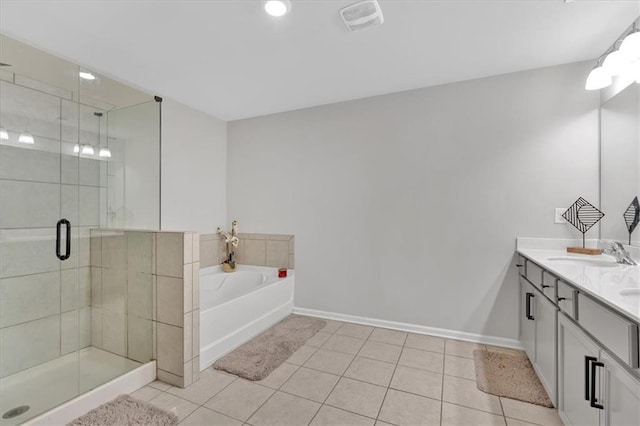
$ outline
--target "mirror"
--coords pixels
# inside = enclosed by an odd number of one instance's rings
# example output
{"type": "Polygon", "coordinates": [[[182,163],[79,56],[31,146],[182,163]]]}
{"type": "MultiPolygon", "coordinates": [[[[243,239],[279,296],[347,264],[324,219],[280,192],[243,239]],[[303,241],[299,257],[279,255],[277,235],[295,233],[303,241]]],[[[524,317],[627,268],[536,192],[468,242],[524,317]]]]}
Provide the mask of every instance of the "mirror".
{"type": "MultiPolygon", "coordinates": [[[[640,197],[640,84],[633,83],[601,106],[601,174],[600,187],[601,199],[601,210],[606,214],[601,223],[601,239],[618,241],[629,244],[629,234],[625,220],[625,212],[627,212],[635,197],[640,197]]],[[[631,245],[640,246],[640,226],[631,234],[631,245]]]]}

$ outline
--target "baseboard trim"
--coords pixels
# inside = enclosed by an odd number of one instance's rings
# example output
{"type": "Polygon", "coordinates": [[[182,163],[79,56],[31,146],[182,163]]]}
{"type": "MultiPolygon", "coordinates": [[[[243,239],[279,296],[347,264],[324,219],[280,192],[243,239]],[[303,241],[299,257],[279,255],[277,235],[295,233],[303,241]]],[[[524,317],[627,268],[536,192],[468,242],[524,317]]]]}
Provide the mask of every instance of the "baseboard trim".
{"type": "Polygon", "coordinates": [[[458,331],[454,330],[431,327],[420,325],[378,319],[317,310],[297,307],[294,307],[293,313],[303,315],[333,320],[342,321],[409,332],[465,341],[476,343],[513,348],[518,349],[523,349],[521,343],[517,340],[458,331]]]}

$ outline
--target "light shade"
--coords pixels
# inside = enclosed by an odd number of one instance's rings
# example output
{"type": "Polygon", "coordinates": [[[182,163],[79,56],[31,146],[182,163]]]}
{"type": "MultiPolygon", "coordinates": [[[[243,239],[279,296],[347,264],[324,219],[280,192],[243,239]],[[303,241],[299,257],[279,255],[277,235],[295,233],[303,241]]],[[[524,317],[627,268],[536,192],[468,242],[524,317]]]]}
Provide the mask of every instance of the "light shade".
{"type": "Polygon", "coordinates": [[[75,144],[73,148],[73,153],[76,154],[80,152],[80,146],[77,144],[75,144]]]}
{"type": "Polygon", "coordinates": [[[4,128],[0,128],[0,140],[8,140],[9,138],[8,132],[4,128]]]}
{"type": "Polygon", "coordinates": [[[629,66],[630,60],[618,50],[610,53],[606,56],[602,64],[602,68],[608,73],[612,76],[616,76],[622,74],[625,69],[629,66]]]}
{"type": "Polygon", "coordinates": [[[111,151],[107,148],[101,148],[99,152],[99,157],[107,158],[111,158],[111,151]]]}
{"type": "Polygon", "coordinates": [[[31,134],[27,132],[24,132],[19,135],[18,142],[28,144],[34,144],[35,142],[34,138],[31,134]]]}
{"type": "Polygon", "coordinates": [[[626,36],[619,48],[619,52],[629,61],[633,61],[640,58],[640,30],[635,30],[635,31],[626,36]]]}
{"type": "Polygon", "coordinates": [[[92,155],[94,154],[94,150],[92,146],[90,145],[84,145],[82,148],[81,153],[87,155],[92,155]]]}
{"type": "Polygon", "coordinates": [[[608,86],[612,84],[612,78],[610,74],[600,66],[593,69],[590,73],[586,81],[585,88],[587,90],[596,90],[601,89],[608,86]]]}
{"type": "Polygon", "coordinates": [[[280,17],[286,15],[291,9],[291,1],[287,0],[269,0],[263,2],[266,13],[272,16],[276,17],[280,17]]]}

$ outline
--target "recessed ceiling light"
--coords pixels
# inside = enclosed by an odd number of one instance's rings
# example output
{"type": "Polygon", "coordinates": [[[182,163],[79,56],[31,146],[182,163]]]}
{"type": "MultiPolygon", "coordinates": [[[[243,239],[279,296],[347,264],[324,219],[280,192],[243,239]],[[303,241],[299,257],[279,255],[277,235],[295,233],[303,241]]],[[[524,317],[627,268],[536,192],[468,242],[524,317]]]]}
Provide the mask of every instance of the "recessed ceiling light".
{"type": "Polygon", "coordinates": [[[18,142],[26,144],[34,144],[35,142],[34,138],[31,134],[27,132],[24,132],[19,135],[19,137],[18,142]]]}
{"type": "Polygon", "coordinates": [[[280,17],[286,15],[291,9],[291,1],[287,0],[269,0],[263,2],[265,11],[270,15],[276,17],[280,17]]]}
{"type": "Polygon", "coordinates": [[[79,73],[79,77],[83,79],[89,80],[93,80],[96,78],[92,73],[88,72],[80,71],[79,73]]]}

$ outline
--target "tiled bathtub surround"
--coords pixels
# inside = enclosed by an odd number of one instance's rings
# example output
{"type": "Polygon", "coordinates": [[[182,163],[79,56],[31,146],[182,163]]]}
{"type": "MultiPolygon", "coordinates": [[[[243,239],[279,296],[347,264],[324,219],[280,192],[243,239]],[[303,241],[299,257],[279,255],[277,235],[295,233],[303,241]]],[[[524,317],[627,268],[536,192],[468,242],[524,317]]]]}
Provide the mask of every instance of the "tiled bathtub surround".
{"type": "MultiPolygon", "coordinates": [[[[239,264],[295,269],[295,235],[277,234],[240,233],[238,236],[240,240],[239,245],[236,249],[236,260],[239,264]]],[[[223,240],[216,234],[202,234],[200,238],[200,257],[203,268],[220,264],[226,257],[226,246],[223,240]]]]}
{"type": "Polygon", "coordinates": [[[175,232],[92,230],[92,289],[91,298],[92,314],[91,339],[92,345],[141,362],[156,358],[159,379],[177,386],[187,386],[199,378],[199,272],[199,249],[194,250],[193,240],[198,238],[198,234],[175,232]]]}

